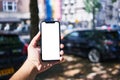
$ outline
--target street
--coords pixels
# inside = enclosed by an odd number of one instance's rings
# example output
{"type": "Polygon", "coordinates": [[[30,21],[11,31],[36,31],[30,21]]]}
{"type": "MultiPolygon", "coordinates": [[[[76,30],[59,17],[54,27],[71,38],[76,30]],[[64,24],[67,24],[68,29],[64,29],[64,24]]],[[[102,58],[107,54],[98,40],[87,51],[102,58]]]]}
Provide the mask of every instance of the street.
{"type": "Polygon", "coordinates": [[[67,55],[63,56],[65,57],[66,61],[53,67],[50,69],[42,73],[37,76],[36,80],[119,80],[120,78],[120,61],[118,60],[107,60],[103,62],[99,63],[92,63],[87,60],[88,59],[78,57],[78,56],[67,55]]]}

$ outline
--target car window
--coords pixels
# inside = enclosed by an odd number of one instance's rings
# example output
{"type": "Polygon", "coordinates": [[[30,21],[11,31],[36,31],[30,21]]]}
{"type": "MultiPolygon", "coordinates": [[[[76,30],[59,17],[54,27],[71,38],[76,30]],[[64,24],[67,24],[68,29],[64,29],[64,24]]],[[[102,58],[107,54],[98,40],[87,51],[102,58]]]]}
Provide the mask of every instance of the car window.
{"type": "Polygon", "coordinates": [[[3,35],[1,36],[0,37],[0,44],[15,44],[20,42],[19,37],[15,35],[3,35]]]}
{"type": "Polygon", "coordinates": [[[88,31],[84,31],[80,33],[80,37],[83,38],[88,38],[92,36],[92,32],[88,31]]]}
{"type": "Polygon", "coordinates": [[[94,37],[97,39],[105,39],[105,35],[104,37],[103,32],[99,31],[97,31],[94,33],[94,37]]]}
{"type": "Polygon", "coordinates": [[[107,40],[108,39],[119,39],[119,35],[117,31],[112,31],[114,32],[104,32],[104,34],[107,40]]]}
{"type": "Polygon", "coordinates": [[[79,38],[79,32],[75,31],[77,32],[73,32],[67,35],[66,38],[72,40],[79,38]]]}
{"type": "Polygon", "coordinates": [[[111,40],[115,39],[113,40],[117,39],[120,39],[119,36],[118,32],[116,31],[96,31],[95,36],[97,37],[95,38],[106,39],[113,39],[111,40]]]}
{"type": "Polygon", "coordinates": [[[2,36],[0,36],[0,43],[4,42],[4,37],[2,36]]]}

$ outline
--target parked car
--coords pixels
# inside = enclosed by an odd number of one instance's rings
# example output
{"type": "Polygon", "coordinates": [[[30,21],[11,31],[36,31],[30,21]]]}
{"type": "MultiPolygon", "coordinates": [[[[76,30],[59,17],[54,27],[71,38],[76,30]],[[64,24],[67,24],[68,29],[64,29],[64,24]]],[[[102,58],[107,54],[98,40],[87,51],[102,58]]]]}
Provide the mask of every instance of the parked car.
{"type": "Polygon", "coordinates": [[[62,42],[64,45],[64,49],[65,53],[70,53],[75,55],[79,55],[85,57],[86,57],[92,62],[99,62],[105,59],[111,58],[115,58],[120,57],[120,37],[117,30],[86,30],[80,31],[82,30],[75,30],[77,31],[73,31],[66,35],[64,37],[62,41],[62,42]]]}
{"type": "Polygon", "coordinates": [[[27,49],[28,45],[22,40],[20,39],[18,34],[13,33],[9,32],[1,32],[0,30],[0,80],[8,80],[9,77],[22,65],[26,58],[27,53],[27,49]]]}

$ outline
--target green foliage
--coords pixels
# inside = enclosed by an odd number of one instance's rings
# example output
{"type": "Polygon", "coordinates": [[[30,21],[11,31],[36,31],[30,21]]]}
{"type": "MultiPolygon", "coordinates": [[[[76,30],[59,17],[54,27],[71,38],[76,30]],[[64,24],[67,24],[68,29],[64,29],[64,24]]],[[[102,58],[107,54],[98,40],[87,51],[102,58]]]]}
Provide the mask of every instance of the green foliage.
{"type": "Polygon", "coordinates": [[[112,3],[116,2],[118,0],[112,0],[112,3]]]}
{"type": "MultiPolygon", "coordinates": [[[[100,5],[99,0],[84,0],[85,8],[85,10],[89,13],[93,12],[93,9],[99,10],[100,6],[101,8],[101,3],[100,5]]],[[[95,12],[97,12],[96,10],[95,12]]]]}
{"type": "Polygon", "coordinates": [[[101,6],[101,4],[99,2],[94,6],[99,9],[101,6]]]}
{"type": "Polygon", "coordinates": [[[90,13],[92,11],[92,7],[89,3],[88,5],[89,1],[90,0],[85,0],[87,1],[84,1],[85,6],[85,10],[90,13]]]}

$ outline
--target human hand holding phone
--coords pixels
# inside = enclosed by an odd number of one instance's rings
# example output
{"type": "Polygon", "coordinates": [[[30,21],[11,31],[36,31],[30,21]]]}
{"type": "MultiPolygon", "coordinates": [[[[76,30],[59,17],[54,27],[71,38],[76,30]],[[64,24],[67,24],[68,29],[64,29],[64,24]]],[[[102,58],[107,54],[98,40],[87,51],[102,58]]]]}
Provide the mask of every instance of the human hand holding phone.
{"type": "MultiPolygon", "coordinates": [[[[40,40],[41,37],[39,36],[41,35],[40,32],[32,39],[32,40],[28,47],[28,58],[27,59],[35,65],[39,73],[44,71],[50,68],[54,65],[60,63],[64,61],[64,58],[62,56],[64,52],[62,50],[59,52],[61,56],[59,60],[58,61],[44,62],[42,61],[41,57],[40,53],[41,55],[41,47],[39,46],[37,46],[37,44],[40,40]]],[[[60,48],[63,48],[65,46],[62,44],[61,43],[60,48]]],[[[48,54],[53,54],[51,53],[50,53],[48,54]]]]}
{"type": "MultiPolygon", "coordinates": [[[[40,41],[40,31],[32,40],[29,45],[28,48],[28,56],[26,60],[19,70],[8,80],[34,80],[38,73],[40,73],[50,68],[54,65],[60,63],[64,61],[64,58],[61,56],[59,60],[59,61],[44,62],[41,60],[41,54],[40,56],[41,48],[42,47],[38,46],[38,42],[40,41]]],[[[61,50],[60,55],[63,55],[63,51],[62,52],[61,50]]],[[[61,48],[63,48],[63,46],[61,43],[61,48]]]]}

